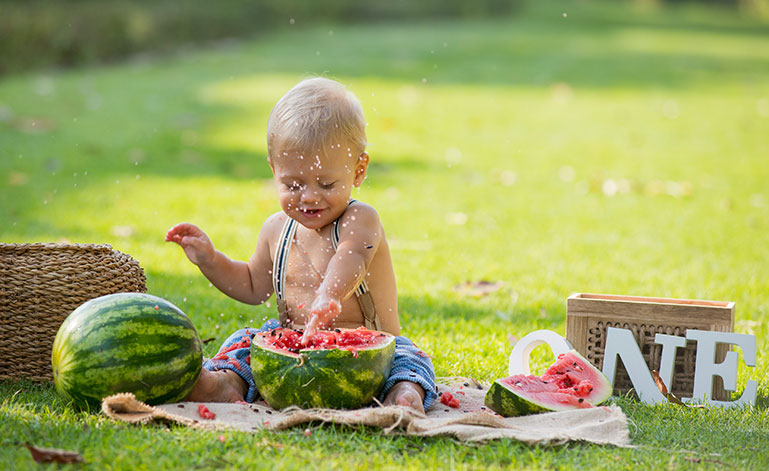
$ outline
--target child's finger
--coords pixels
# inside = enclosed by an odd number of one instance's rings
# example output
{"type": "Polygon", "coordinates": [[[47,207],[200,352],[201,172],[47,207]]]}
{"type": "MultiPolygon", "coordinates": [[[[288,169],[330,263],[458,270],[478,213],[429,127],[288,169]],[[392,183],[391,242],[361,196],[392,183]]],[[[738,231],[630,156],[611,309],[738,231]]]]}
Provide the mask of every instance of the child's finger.
{"type": "Polygon", "coordinates": [[[181,239],[187,231],[183,224],[178,224],[170,229],[169,229],[165,237],[165,241],[171,241],[179,243],[181,239]]]}
{"type": "Polygon", "coordinates": [[[317,314],[313,314],[305,327],[303,335],[300,342],[303,346],[308,344],[309,340],[315,333],[317,329],[317,325],[319,321],[319,318],[317,314]]]}

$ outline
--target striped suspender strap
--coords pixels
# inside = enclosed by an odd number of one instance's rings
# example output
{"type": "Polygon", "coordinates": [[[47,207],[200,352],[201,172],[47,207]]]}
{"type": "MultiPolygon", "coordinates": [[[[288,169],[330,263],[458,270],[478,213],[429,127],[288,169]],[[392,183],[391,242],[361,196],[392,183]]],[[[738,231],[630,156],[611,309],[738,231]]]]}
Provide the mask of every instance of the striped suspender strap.
{"type": "Polygon", "coordinates": [[[296,221],[287,216],[286,222],[284,223],[274,257],[272,278],[281,325],[286,326],[289,319],[287,306],[284,293],[286,276],[286,268],[291,246],[293,241],[297,226],[296,221]]]}
{"type": "MultiPolygon", "coordinates": [[[[364,277],[355,290],[355,294],[364,317],[365,328],[372,330],[381,330],[380,323],[370,291],[364,277]]],[[[340,238],[339,231],[339,219],[333,222],[332,239],[332,245],[335,251],[337,250],[340,238]]],[[[357,200],[351,200],[348,206],[353,204],[357,200]]]]}

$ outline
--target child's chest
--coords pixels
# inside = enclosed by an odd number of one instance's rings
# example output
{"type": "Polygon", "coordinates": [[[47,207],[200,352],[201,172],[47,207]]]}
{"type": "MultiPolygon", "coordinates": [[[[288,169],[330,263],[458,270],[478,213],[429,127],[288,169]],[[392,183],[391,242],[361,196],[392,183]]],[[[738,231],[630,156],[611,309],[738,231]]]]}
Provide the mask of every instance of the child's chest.
{"type": "Polygon", "coordinates": [[[314,292],[320,285],[323,280],[328,265],[335,252],[331,239],[331,230],[316,231],[302,230],[304,228],[298,228],[292,241],[286,268],[286,283],[290,286],[299,287],[314,292]]]}

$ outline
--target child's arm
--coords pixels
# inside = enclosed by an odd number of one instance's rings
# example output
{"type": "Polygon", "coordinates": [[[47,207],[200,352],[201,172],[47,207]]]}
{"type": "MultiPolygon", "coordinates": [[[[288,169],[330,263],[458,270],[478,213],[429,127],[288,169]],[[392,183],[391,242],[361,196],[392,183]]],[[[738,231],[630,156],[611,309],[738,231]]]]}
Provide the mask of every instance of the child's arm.
{"type": "Polygon", "coordinates": [[[316,293],[316,297],[310,308],[310,319],[305,328],[302,342],[305,343],[316,330],[341,313],[341,303],[353,293],[360,280],[364,277],[382,239],[383,229],[377,212],[370,206],[358,203],[349,208],[339,221],[340,241],[335,254],[329,262],[322,282],[316,293]]]}
{"type": "Polygon", "coordinates": [[[209,237],[197,226],[187,223],[180,223],[170,229],[165,238],[166,242],[175,242],[183,248],[189,260],[197,266],[208,280],[222,292],[239,301],[249,304],[259,304],[267,300],[273,291],[270,272],[271,262],[265,227],[260,233],[256,250],[247,263],[230,259],[220,251],[216,250],[209,237]]]}

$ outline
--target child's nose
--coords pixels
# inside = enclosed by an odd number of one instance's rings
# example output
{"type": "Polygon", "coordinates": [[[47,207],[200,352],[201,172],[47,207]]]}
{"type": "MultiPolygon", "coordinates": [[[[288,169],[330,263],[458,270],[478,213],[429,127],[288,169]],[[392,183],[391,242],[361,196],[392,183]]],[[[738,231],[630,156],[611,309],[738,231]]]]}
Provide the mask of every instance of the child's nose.
{"type": "Polygon", "coordinates": [[[319,197],[318,192],[308,187],[307,186],[301,194],[301,202],[307,204],[312,203],[316,203],[319,201],[319,197]]]}

